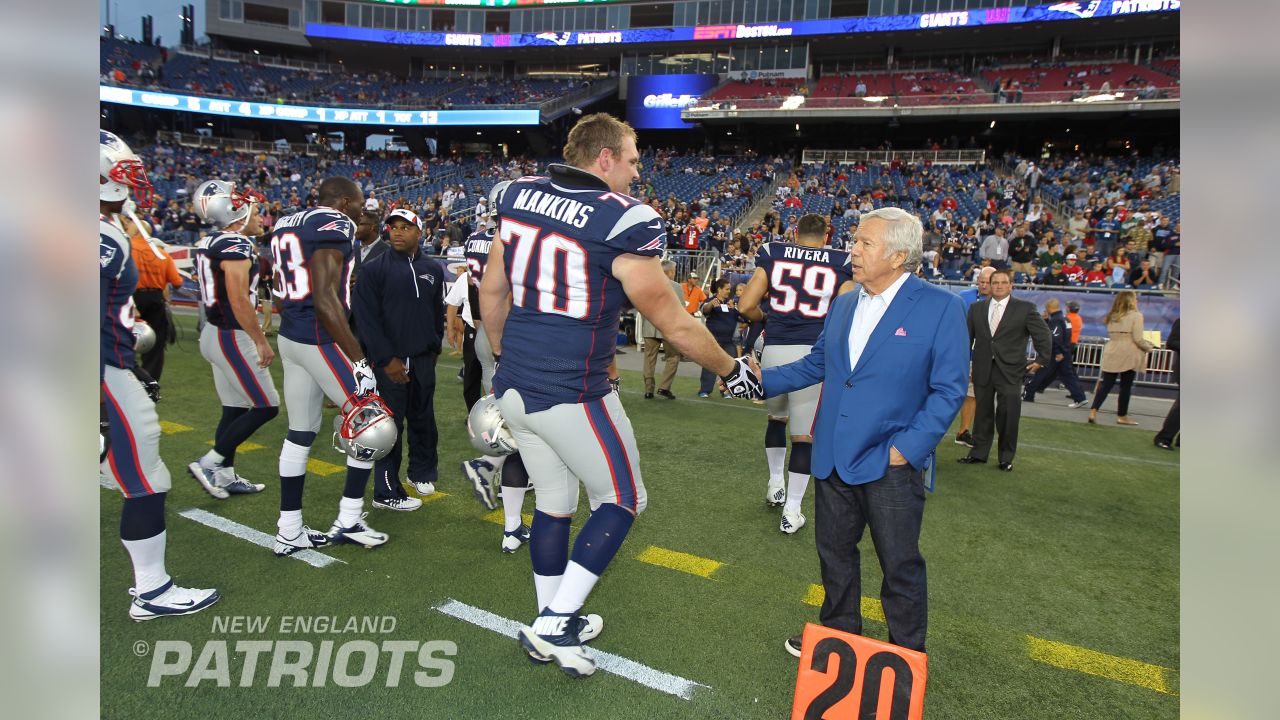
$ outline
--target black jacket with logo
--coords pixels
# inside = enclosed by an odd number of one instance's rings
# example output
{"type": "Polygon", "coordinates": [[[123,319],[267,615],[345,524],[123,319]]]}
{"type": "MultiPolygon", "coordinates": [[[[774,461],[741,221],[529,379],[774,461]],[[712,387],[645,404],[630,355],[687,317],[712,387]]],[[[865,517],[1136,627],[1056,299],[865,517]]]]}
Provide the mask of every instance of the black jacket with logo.
{"type": "Polygon", "coordinates": [[[362,264],[358,280],[355,285],[352,306],[358,336],[365,348],[370,363],[376,367],[384,367],[393,358],[409,358],[429,352],[440,353],[443,337],[445,280],[443,271],[437,262],[417,249],[411,258],[389,249],[362,264]]]}

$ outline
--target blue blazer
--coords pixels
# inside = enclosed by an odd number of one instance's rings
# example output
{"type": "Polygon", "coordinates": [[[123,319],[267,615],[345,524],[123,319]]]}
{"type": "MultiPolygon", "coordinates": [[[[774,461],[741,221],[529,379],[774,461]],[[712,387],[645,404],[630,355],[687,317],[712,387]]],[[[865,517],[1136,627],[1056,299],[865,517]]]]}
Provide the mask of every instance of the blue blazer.
{"type": "Polygon", "coordinates": [[[861,484],[883,478],[889,465],[889,447],[894,446],[914,468],[923,469],[962,404],[967,390],[970,360],[970,344],[963,300],[948,290],[929,284],[913,275],[908,277],[871,335],[855,371],[850,371],[848,340],[860,292],[855,291],[839,296],[832,304],[821,333],[808,356],[797,361],[762,371],[765,395],[771,397],[819,383],[823,384],[814,430],[811,470],[814,477],[829,477],[835,471],[848,484],[861,484]]]}

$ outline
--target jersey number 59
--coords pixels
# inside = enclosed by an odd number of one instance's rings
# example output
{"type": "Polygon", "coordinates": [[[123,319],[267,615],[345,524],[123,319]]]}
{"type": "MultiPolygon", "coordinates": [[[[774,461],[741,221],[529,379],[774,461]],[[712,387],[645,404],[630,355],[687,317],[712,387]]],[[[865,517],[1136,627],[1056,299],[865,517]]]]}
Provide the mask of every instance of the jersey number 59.
{"type": "Polygon", "coordinates": [[[829,304],[835,293],[837,280],[836,273],[830,268],[820,265],[805,265],[800,263],[777,260],[774,264],[770,280],[770,287],[774,291],[771,295],[771,307],[775,312],[784,313],[795,311],[806,317],[815,318],[822,318],[826,316],[829,304]],[[813,302],[800,301],[800,293],[807,295],[813,302]],[[799,280],[799,287],[795,286],[795,280],[799,280]]]}
{"type": "Polygon", "coordinates": [[[530,308],[535,301],[538,311],[580,319],[586,318],[590,311],[587,271],[587,253],[578,242],[553,232],[542,235],[540,228],[504,218],[501,222],[499,235],[502,242],[512,247],[512,259],[508,270],[512,289],[513,305],[530,308]],[[537,276],[530,287],[528,277],[531,260],[537,254],[537,276]],[[536,295],[536,300],[528,300],[530,291],[536,295]]]}

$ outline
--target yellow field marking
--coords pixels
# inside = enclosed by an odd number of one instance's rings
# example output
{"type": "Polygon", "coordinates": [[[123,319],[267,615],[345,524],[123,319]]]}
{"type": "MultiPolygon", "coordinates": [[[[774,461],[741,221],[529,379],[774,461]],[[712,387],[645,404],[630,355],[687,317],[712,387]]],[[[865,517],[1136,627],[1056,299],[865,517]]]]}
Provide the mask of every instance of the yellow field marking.
{"type": "MultiPolygon", "coordinates": [[[[482,519],[489,522],[499,525],[505,525],[505,519],[503,510],[499,508],[484,515],[482,519]]],[[[532,526],[533,516],[529,512],[522,515],[522,522],[526,525],[532,526]]]]}
{"type": "Polygon", "coordinates": [[[437,491],[430,495],[424,496],[420,495],[416,496],[425,504],[430,503],[449,496],[449,493],[437,491]]]}
{"type": "MultiPolygon", "coordinates": [[[[245,442],[236,449],[237,452],[250,452],[263,449],[265,446],[252,442],[245,442]]],[[[209,446],[213,446],[215,443],[211,440],[206,443],[209,446]]]]}
{"type": "Polygon", "coordinates": [[[336,465],[331,463],[313,458],[309,458],[307,468],[309,472],[323,476],[331,475],[345,470],[345,466],[336,465]]]}
{"type": "Polygon", "coordinates": [[[1028,652],[1032,660],[1056,667],[1080,672],[1134,685],[1170,695],[1177,695],[1168,682],[1168,677],[1177,671],[1156,665],[1028,635],[1026,636],[1028,652]]]}
{"type": "MultiPolygon", "coordinates": [[[[881,603],[878,599],[864,596],[861,600],[861,612],[864,618],[884,623],[885,619],[881,603]]],[[[824,588],[818,584],[810,584],[805,596],[802,602],[814,606],[821,606],[825,598],[824,588]]]]}
{"type": "Polygon", "coordinates": [[[172,434],[190,431],[194,429],[192,427],[170,421],[162,420],[159,422],[161,430],[165,434],[172,434]]]}
{"type": "Polygon", "coordinates": [[[722,563],[714,560],[694,555],[653,546],[650,546],[637,556],[637,560],[653,565],[670,569],[710,579],[713,573],[722,567],[722,563]]]}

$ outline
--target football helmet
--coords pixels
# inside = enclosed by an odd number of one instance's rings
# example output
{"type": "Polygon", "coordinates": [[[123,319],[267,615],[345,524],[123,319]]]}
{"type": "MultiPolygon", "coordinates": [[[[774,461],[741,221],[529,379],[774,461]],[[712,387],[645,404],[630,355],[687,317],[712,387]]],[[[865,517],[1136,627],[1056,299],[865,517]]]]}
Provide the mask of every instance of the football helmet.
{"type": "Polygon", "coordinates": [[[226,228],[234,224],[249,219],[254,203],[262,203],[266,199],[260,194],[249,189],[242,193],[236,190],[234,183],[214,179],[206,181],[196,188],[194,195],[196,212],[203,220],[220,229],[226,228]]]}
{"type": "Polygon", "coordinates": [[[346,454],[352,459],[371,462],[379,460],[389,454],[397,441],[398,431],[392,418],[392,413],[378,395],[371,393],[363,396],[350,396],[334,419],[333,448],[346,454]]]}
{"type": "Polygon", "coordinates": [[[134,349],[136,353],[143,354],[151,351],[155,346],[157,338],[154,330],[146,321],[136,320],[132,329],[135,339],[135,344],[134,349]]]}
{"type": "Polygon", "coordinates": [[[487,211],[485,215],[486,219],[496,219],[498,214],[497,210],[500,202],[511,183],[508,179],[497,183],[490,189],[487,202],[487,211]]]}
{"type": "Polygon", "coordinates": [[[519,449],[501,413],[496,397],[492,395],[485,395],[473,406],[467,418],[467,428],[470,441],[477,450],[486,456],[497,457],[515,454],[519,449]]]}
{"type": "Polygon", "coordinates": [[[153,187],[148,178],[142,162],[126,143],[114,134],[100,129],[100,201],[119,202],[128,199],[131,193],[139,206],[146,208],[152,206],[153,187]]]}

